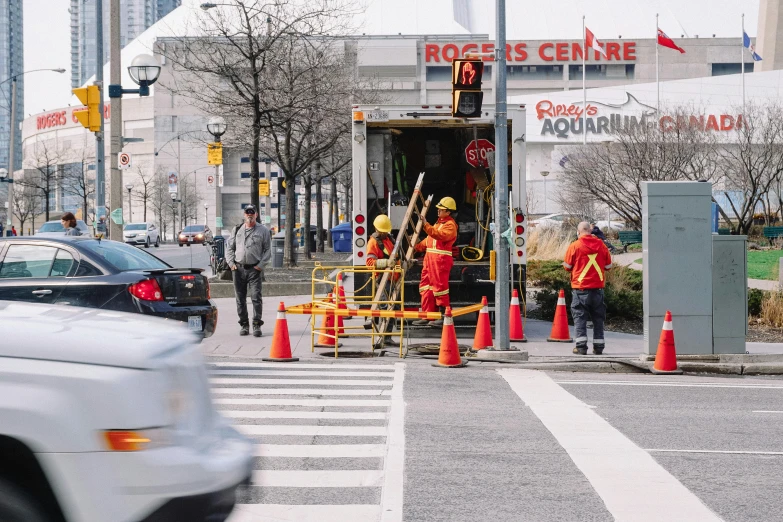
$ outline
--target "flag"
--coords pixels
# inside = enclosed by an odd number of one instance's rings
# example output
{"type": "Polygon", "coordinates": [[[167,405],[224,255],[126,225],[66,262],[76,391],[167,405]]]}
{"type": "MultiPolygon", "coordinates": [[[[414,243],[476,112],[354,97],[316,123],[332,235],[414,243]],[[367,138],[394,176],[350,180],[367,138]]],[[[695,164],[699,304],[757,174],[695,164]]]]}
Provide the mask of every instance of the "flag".
{"type": "Polygon", "coordinates": [[[751,42],[750,38],[745,31],[743,34],[743,46],[749,50],[754,61],[760,61],[763,59],[755,52],[755,48],[751,42]]]}
{"type": "Polygon", "coordinates": [[[594,35],[589,29],[585,27],[585,45],[586,49],[591,48],[598,52],[602,54],[605,59],[608,59],[607,55],[603,48],[602,44],[596,39],[594,35]]]}
{"type": "Polygon", "coordinates": [[[662,46],[676,50],[677,50],[681,53],[685,53],[685,50],[675,44],[673,40],[666,35],[660,28],[658,28],[657,39],[657,43],[662,46]]]}

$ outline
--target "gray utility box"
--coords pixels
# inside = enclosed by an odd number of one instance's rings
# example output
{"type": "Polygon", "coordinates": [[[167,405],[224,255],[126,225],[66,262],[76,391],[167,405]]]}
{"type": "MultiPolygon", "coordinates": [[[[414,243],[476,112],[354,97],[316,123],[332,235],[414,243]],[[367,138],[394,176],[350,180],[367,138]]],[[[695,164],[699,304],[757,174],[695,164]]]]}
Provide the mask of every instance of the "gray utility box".
{"type": "Polygon", "coordinates": [[[712,236],[713,248],[712,256],[713,304],[713,354],[744,354],[746,350],[747,320],[747,265],[746,236],[722,236],[716,234],[712,236]]]}
{"type": "Polygon", "coordinates": [[[655,354],[666,310],[672,311],[677,354],[711,354],[713,349],[712,329],[713,325],[712,272],[711,267],[713,243],[710,218],[712,184],[699,182],[642,182],[643,224],[644,338],[647,354],[655,354]]]}

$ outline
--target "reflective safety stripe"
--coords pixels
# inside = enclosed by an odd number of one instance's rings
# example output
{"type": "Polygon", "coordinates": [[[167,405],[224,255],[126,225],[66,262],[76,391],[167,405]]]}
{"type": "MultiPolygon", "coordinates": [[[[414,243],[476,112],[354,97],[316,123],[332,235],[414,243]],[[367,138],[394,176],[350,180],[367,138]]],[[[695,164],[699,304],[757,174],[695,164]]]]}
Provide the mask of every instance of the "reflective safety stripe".
{"type": "Polygon", "coordinates": [[[581,283],[587,274],[590,268],[594,267],[598,273],[599,278],[602,283],[604,279],[602,271],[597,263],[596,258],[598,254],[588,254],[588,258],[589,260],[587,264],[580,274],[578,278],[578,282],[581,283]]]}
{"type": "Polygon", "coordinates": [[[519,306],[520,303],[518,298],[516,297],[512,297],[510,304],[519,306]]]}
{"type": "Polygon", "coordinates": [[[373,258],[371,259],[376,259],[377,261],[378,257],[374,254],[368,254],[367,257],[368,259],[373,258]]]}
{"type": "Polygon", "coordinates": [[[606,342],[602,339],[594,339],[593,344],[596,346],[603,346],[605,343],[606,342]]]}
{"type": "Polygon", "coordinates": [[[673,330],[673,326],[672,321],[664,321],[662,330],[670,331],[673,330]]]}
{"type": "Polygon", "coordinates": [[[428,253],[432,253],[441,255],[445,255],[452,256],[452,252],[450,251],[441,250],[434,248],[427,248],[426,251],[428,253]]]}
{"type": "Polygon", "coordinates": [[[573,267],[573,266],[565,262],[563,262],[563,266],[568,269],[574,268],[573,267]]]}
{"type": "Polygon", "coordinates": [[[426,286],[421,286],[420,285],[419,290],[421,294],[425,293],[431,289],[431,286],[429,285],[424,285],[426,286]]]}
{"type": "Polygon", "coordinates": [[[485,306],[481,309],[480,313],[484,314],[488,314],[488,306],[485,306]]]}
{"type": "Polygon", "coordinates": [[[588,338],[588,337],[584,336],[586,337],[576,337],[575,340],[576,343],[587,342],[588,338]]]}
{"type": "Polygon", "coordinates": [[[560,306],[565,306],[566,304],[565,298],[564,297],[562,298],[558,298],[557,305],[560,306]]]}
{"type": "Polygon", "coordinates": [[[285,312],[278,312],[277,315],[277,320],[284,320],[286,319],[285,312]]]}
{"type": "Polygon", "coordinates": [[[605,265],[605,269],[607,270],[611,269],[612,265],[611,264],[609,265],[605,265]]]}
{"type": "Polygon", "coordinates": [[[449,294],[449,290],[447,289],[444,291],[437,292],[433,291],[433,295],[436,296],[442,296],[448,294],[449,294]]]}

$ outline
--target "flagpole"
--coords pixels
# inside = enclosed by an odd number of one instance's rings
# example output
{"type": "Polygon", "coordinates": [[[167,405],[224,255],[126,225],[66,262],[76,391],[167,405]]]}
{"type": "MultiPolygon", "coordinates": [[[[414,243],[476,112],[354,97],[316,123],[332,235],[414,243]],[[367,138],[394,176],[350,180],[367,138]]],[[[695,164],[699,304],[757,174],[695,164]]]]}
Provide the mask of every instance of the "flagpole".
{"type": "Polygon", "coordinates": [[[744,54],[744,39],[745,35],[744,26],[744,13],[742,13],[742,30],[741,53],[741,94],[742,106],[743,114],[745,111],[745,77],[744,54]]]}
{"type": "Polygon", "coordinates": [[[659,15],[656,12],[656,23],[655,38],[655,42],[656,72],[656,80],[657,98],[656,105],[657,117],[660,117],[660,95],[659,72],[659,56],[658,33],[659,29],[658,20],[659,15]]]}
{"type": "Polygon", "coordinates": [[[586,58],[587,52],[586,40],[585,19],[585,15],[583,15],[583,61],[583,65],[582,69],[583,73],[582,83],[583,91],[583,112],[582,116],[583,130],[583,144],[586,144],[587,131],[586,126],[586,58]]]}

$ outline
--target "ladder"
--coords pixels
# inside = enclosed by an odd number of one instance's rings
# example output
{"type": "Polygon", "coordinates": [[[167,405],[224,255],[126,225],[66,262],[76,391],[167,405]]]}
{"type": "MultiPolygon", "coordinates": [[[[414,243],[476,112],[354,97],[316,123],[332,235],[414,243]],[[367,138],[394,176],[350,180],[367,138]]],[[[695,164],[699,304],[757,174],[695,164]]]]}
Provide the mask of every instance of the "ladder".
{"type": "MultiPolygon", "coordinates": [[[[399,261],[404,263],[412,260],[415,247],[419,240],[419,236],[423,227],[433,196],[424,197],[421,190],[425,173],[421,171],[417,181],[392,251],[389,257],[389,265],[394,266],[399,261]],[[414,217],[418,217],[417,222],[413,224],[414,217]]],[[[393,272],[388,271],[383,273],[373,300],[371,310],[392,310],[393,304],[389,303],[378,303],[382,301],[396,301],[404,278],[393,279],[393,272]]],[[[380,318],[376,324],[380,333],[387,332],[394,324],[391,318],[380,318]]],[[[385,337],[381,336],[381,345],[385,337]]]]}

